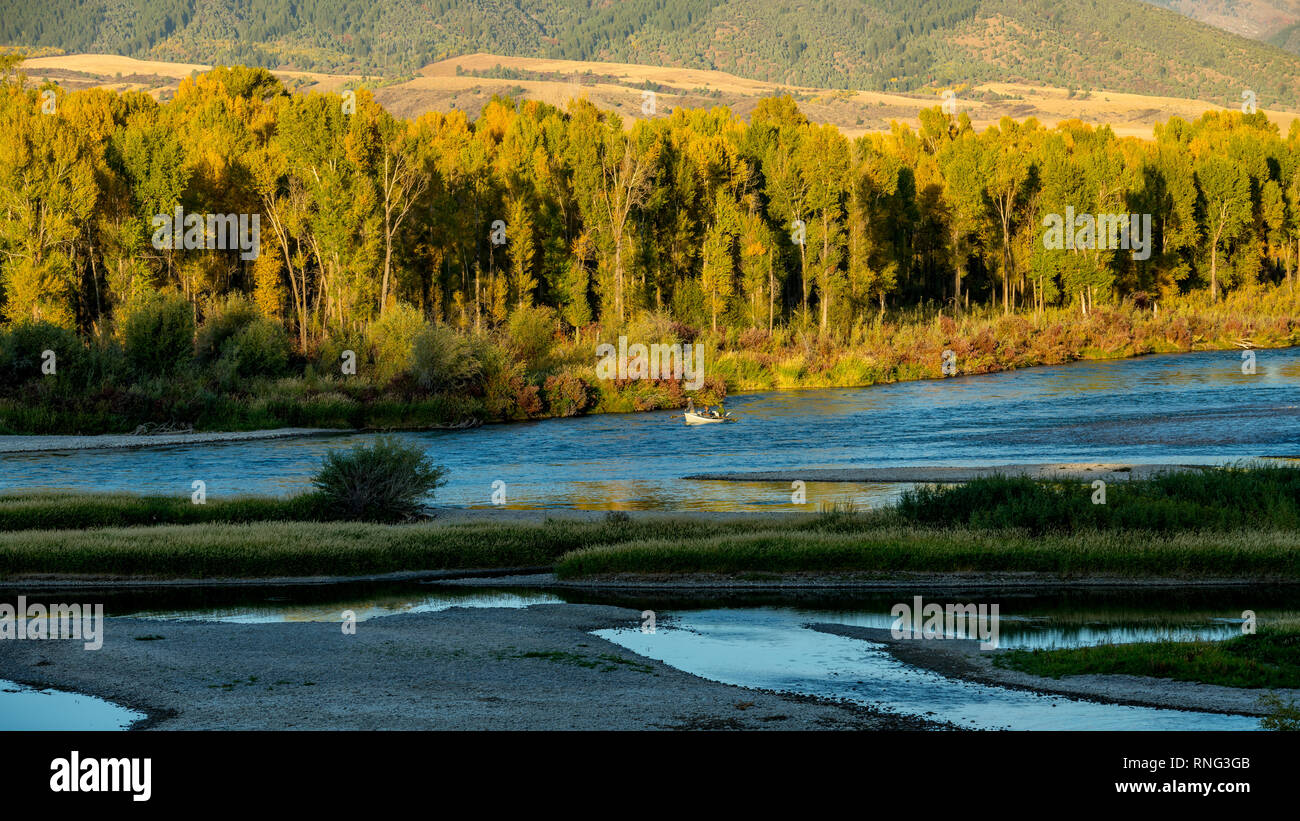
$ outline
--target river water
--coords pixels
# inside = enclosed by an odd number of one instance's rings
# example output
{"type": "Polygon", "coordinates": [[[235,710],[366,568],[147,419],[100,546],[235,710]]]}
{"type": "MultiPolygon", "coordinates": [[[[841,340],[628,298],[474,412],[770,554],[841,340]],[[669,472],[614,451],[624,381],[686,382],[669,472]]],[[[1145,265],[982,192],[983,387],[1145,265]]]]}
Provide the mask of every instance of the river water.
{"type": "MultiPolygon", "coordinates": [[[[707,510],[791,510],[790,487],[782,484],[682,481],[689,473],[814,468],[1100,461],[1206,463],[1300,454],[1300,348],[1256,351],[1256,374],[1243,374],[1239,351],[1205,352],[1034,368],[997,374],[856,388],[755,393],[732,397],[726,407],[742,419],[740,424],[687,427],[671,411],[582,417],[485,426],[469,431],[402,433],[401,438],[419,443],[450,471],[448,485],[437,492],[437,505],[489,508],[495,489],[508,507],[531,508],[707,510]]],[[[0,455],[0,490],[50,488],[188,495],[194,479],[204,480],[209,498],[254,493],[285,493],[304,489],[325,451],[369,439],[371,434],[344,434],[294,439],[66,453],[0,455]]],[[[896,497],[899,485],[825,485],[808,485],[808,501],[851,499],[866,507],[896,497]]]]}
{"type": "MultiPolygon", "coordinates": [[[[891,628],[891,606],[921,591],[874,593],[810,591],[799,593],[730,592],[683,594],[483,587],[407,582],[363,582],[337,585],[239,588],[161,588],[105,592],[109,617],[244,623],[341,621],[346,610],[363,620],[403,613],[437,612],[452,607],[523,607],[571,602],[610,604],[657,613],[657,628],[650,633],[636,627],[599,630],[595,634],[631,651],[708,679],[735,685],[852,701],[890,712],[936,719],[971,729],[1063,730],[1257,730],[1254,717],[1106,704],[973,683],[937,674],[897,661],[878,643],[814,631],[813,624],[839,624],[891,628]]],[[[927,601],[984,600],[1000,604],[1000,648],[1043,649],[1144,641],[1224,640],[1242,634],[1242,614],[1249,609],[1263,623],[1294,615],[1294,593],[1285,587],[1143,590],[990,591],[926,595],[927,601]]],[[[110,729],[144,717],[115,705],[81,696],[0,684],[0,729],[78,727],[110,729]]]]}
{"type": "MultiPolygon", "coordinates": [[[[1257,373],[1243,375],[1238,352],[1209,352],[1038,368],[992,375],[849,389],[759,393],[733,397],[727,404],[742,423],[687,428],[669,412],[598,416],[490,426],[459,432],[402,433],[450,469],[449,484],[437,493],[440,506],[487,507],[497,489],[511,508],[717,510],[789,510],[790,488],[779,483],[686,482],[687,473],[875,466],[980,465],[1038,462],[1224,463],[1248,458],[1300,456],[1300,348],[1256,352],[1257,373]]],[[[1253,718],[1094,704],[954,681],[895,661],[877,644],[809,630],[816,621],[888,627],[888,603],[909,597],[893,594],[842,601],[617,601],[664,612],[664,627],[651,635],[632,628],[598,633],[631,650],[708,678],[730,683],[839,698],[976,727],[1131,729],[1240,729],[1258,726],[1253,718]]],[[[326,450],[368,440],[372,435],[342,434],[288,440],[0,456],[0,491],[43,488],[187,495],[194,479],[204,480],[210,497],[301,491],[326,450]]],[[[1100,603],[1052,594],[1004,608],[1003,645],[1033,648],[1163,639],[1223,639],[1239,633],[1242,611],[1293,612],[1294,593],[1253,590],[1215,594],[1193,590],[1170,602],[1148,591],[1100,603]]],[[[229,593],[107,596],[111,615],[225,621],[336,620],[346,608],[365,618],[458,606],[511,607],[585,599],[579,595],[500,590],[437,590],[407,586],[400,589],[331,591],[303,598],[302,591],[244,592],[249,600],[228,601],[229,593]]],[[[0,683],[0,728],[125,726],[141,716],[103,701],[0,683]]],[[[847,498],[871,506],[895,497],[900,486],[809,484],[809,500],[847,498]]]]}

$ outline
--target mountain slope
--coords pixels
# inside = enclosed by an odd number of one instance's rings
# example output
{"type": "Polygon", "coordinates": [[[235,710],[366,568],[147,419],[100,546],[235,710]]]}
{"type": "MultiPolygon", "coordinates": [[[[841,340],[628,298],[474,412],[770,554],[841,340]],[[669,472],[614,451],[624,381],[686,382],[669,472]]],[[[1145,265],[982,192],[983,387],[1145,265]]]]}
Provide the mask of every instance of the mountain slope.
{"type": "Polygon", "coordinates": [[[12,9],[0,16],[0,44],[116,53],[187,62],[237,62],[275,67],[401,76],[442,57],[481,51],[506,55],[655,64],[722,70],[764,81],[826,87],[901,90],[996,80],[1194,97],[1228,105],[1240,102],[1242,89],[1254,90],[1261,106],[1295,109],[1300,101],[1300,57],[1138,0],[632,0],[270,0],[49,0],[12,9]]]}
{"type": "Polygon", "coordinates": [[[1281,30],[1300,20],[1300,0],[1145,0],[1154,5],[1168,8],[1218,28],[1258,40],[1268,41],[1281,30]]]}

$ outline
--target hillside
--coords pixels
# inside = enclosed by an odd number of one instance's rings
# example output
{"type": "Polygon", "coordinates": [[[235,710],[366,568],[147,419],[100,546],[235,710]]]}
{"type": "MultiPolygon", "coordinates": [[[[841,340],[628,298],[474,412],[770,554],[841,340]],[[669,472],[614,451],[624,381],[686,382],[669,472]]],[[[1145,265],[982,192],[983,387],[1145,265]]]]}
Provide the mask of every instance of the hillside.
{"type": "Polygon", "coordinates": [[[1273,44],[1293,52],[1300,52],[1300,38],[1296,35],[1300,26],[1300,0],[1145,0],[1151,4],[1170,9],[1226,31],[1273,44]]]}
{"type": "MultiPolygon", "coordinates": [[[[565,108],[573,98],[584,98],[601,108],[619,112],[626,129],[647,116],[641,109],[644,89],[656,91],[657,116],[665,116],[674,109],[725,106],[746,119],[764,98],[789,93],[811,121],[831,124],[853,137],[871,131],[889,131],[894,121],[920,129],[920,112],[942,101],[935,89],[911,92],[853,91],[776,84],[712,70],[470,54],[429,64],[409,81],[369,84],[363,76],[280,70],[274,72],[290,90],[330,92],[372,84],[376,100],[396,116],[413,119],[426,112],[460,110],[474,121],[494,96],[538,101],[565,108]]],[[[1208,111],[1225,108],[1198,100],[1006,83],[987,83],[960,88],[955,103],[981,131],[1007,117],[1022,120],[1032,117],[1049,126],[1071,119],[1110,127],[1116,135],[1151,139],[1157,125],[1177,116],[1190,122],[1208,111]]],[[[206,64],[172,63],[98,54],[75,54],[29,58],[21,67],[34,82],[52,81],[69,91],[95,87],[144,91],[161,100],[171,99],[184,78],[212,67],[206,64]]],[[[1297,115],[1290,112],[1259,108],[1286,135],[1297,115]]]]}
{"type": "Polygon", "coordinates": [[[643,64],[718,70],[770,83],[897,92],[994,81],[1109,90],[1159,96],[1193,97],[1226,105],[1239,104],[1242,89],[1253,89],[1262,107],[1296,109],[1300,103],[1300,58],[1264,43],[1222,31],[1174,11],[1135,0],[789,0],[625,0],[615,3],[586,0],[302,0],[255,4],[249,0],[54,0],[10,9],[0,20],[0,44],[81,52],[104,52],[178,62],[239,63],[332,73],[413,76],[419,67],[447,57],[482,52],[511,56],[643,64]]]}

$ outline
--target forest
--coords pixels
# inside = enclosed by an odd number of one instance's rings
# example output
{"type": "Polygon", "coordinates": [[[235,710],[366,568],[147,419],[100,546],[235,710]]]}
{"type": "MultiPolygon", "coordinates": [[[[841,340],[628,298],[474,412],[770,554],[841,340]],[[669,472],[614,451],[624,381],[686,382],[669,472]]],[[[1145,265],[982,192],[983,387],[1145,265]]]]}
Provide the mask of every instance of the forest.
{"type": "Polygon", "coordinates": [[[1133,0],[816,0],[809,2],[734,0],[509,0],[103,0],[47,0],[41,3],[15,4],[0,17],[0,44],[20,48],[120,54],[157,60],[294,69],[406,79],[430,62],[472,53],[714,69],[782,85],[908,91],[992,82],[1078,87],[1237,104],[1243,89],[1253,89],[1266,109],[1300,106],[1300,60],[1296,54],[1203,25],[1178,13],[1133,0]]]}
{"type": "Polygon", "coordinates": [[[74,92],[31,83],[7,57],[0,95],[0,430],[109,432],[159,422],[230,428],[287,425],[394,427],[674,406],[684,400],[680,384],[599,385],[592,375],[595,345],[622,335],[646,342],[705,341],[711,353],[705,392],[821,384],[853,385],[939,374],[941,351],[956,350],[962,374],[1068,359],[1233,344],[1296,344],[1294,283],[1300,258],[1300,128],[1283,135],[1261,114],[1213,111],[1192,122],[1169,120],[1147,140],[1119,138],[1106,126],[1005,120],[982,132],[938,107],[922,112],[921,126],[849,138],[832,127],[808,122],[789,97],[764,98],[747,123],[725,108],[679,110],[629,123],[578,98],[565,108],[496,98],[473,123],[461,112],[429,112],[410,122],[392,117],[363,90],[343,95],[291,94],[264,68],[221,67],[185,80],[171,101],[100,89],[74,92]],[[1147,257],[1104,247],[1048,248],[1043,241],[1045,219],[1070,213],[1151,215],[1152,245],[1147,257]],[[175,248],[153,241],[155,218],[181,208],[188,214],[258,215],[260,252],[175,248]],[[41,357],[56,352],[53,374],[41,357]]]}

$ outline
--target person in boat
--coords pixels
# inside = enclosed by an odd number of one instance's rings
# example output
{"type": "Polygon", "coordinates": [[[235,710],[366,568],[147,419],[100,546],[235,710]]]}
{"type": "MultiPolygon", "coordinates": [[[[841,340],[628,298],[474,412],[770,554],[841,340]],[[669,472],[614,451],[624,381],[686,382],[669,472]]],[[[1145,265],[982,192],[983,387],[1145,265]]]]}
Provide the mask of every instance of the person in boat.
{"type": "Polygon", "coordinates": [[[695,408],[693,402],[693,398],[688,397],[687,405],[685,411],[687,413],[696,413],[695,408]]]}

